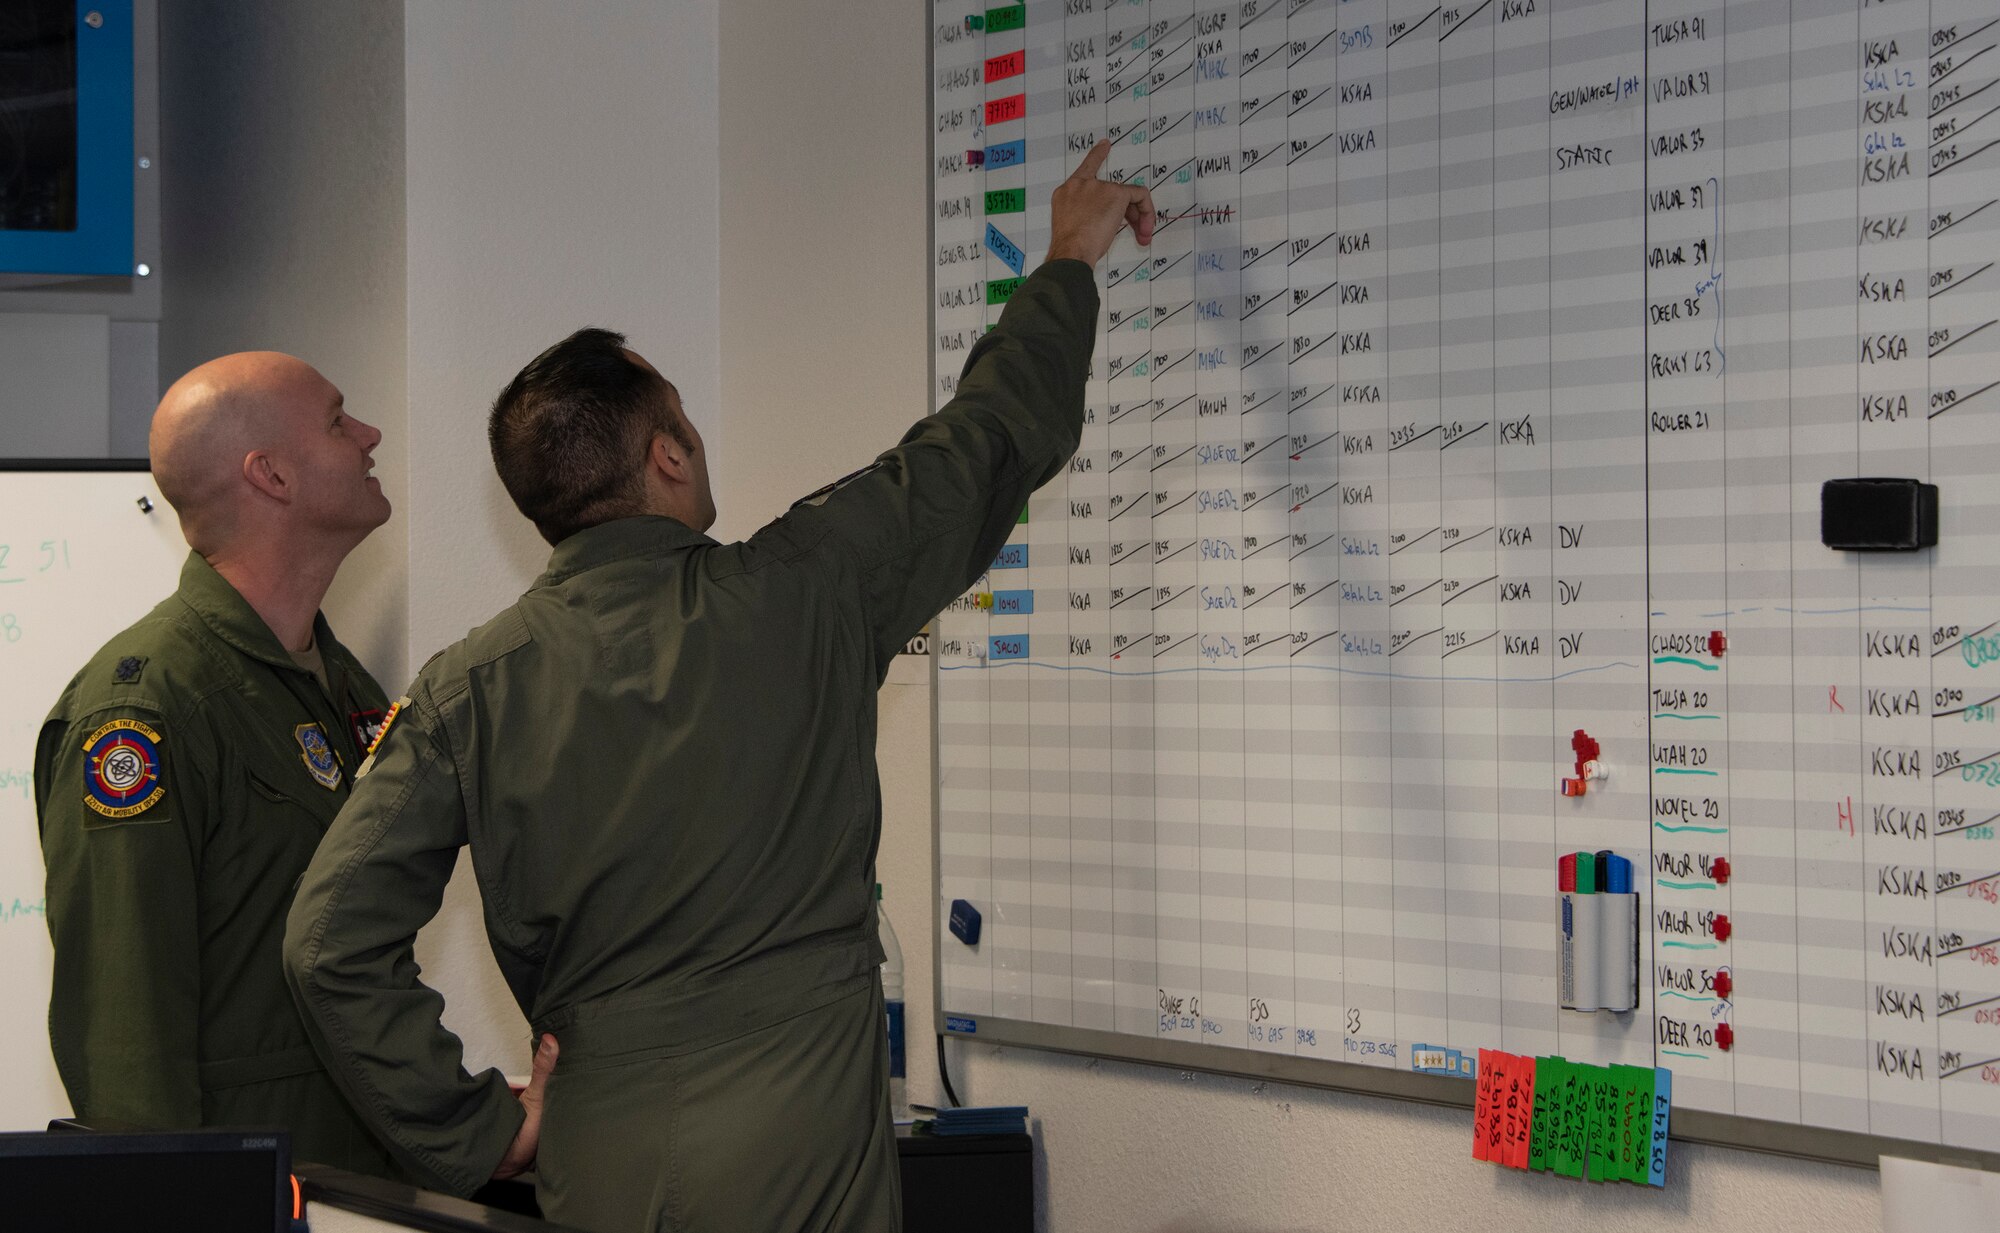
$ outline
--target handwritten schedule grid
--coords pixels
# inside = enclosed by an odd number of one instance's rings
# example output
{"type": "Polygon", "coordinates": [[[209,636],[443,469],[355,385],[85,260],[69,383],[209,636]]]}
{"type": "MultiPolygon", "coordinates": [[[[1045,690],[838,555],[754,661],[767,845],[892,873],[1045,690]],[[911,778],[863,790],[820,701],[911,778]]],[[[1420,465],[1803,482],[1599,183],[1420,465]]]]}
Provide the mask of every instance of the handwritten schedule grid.
{"type": "Polygon", "coordinates": [[[940,891],[985,913],[981,945],[943,944],[944,1011],[1409,1070],[1417,1045],[1670,1069],[1683,1107],[1987,1149],[2000,1140],[2000,383],[2000,5],[1991,0],[1262,0],[1037,0],[1024,6],[933,5],[935,399],[946,401],[968,350],[1048,243],[1048,194],[1097,138],[1115,142],[1105,175],[1152,188],[1162,223],[1149,251],[1123,240],[1100,272],[1102,307],[1081,452],[1037,497],[992,571],[939,619],[940,891]],[[1629,1016],[1558,1010],[1555,864],[1562,853],[1610,849],[1643,864],[1640,1009],[1629,1016]],[[1921,553],[1858,556],[1819,543],[1821,482],[1866,474],[1925,478],[1943,491],[1939,546],[1921,553]],[[1564,797],[1582,733],[1609,772],[1564,797]]]}

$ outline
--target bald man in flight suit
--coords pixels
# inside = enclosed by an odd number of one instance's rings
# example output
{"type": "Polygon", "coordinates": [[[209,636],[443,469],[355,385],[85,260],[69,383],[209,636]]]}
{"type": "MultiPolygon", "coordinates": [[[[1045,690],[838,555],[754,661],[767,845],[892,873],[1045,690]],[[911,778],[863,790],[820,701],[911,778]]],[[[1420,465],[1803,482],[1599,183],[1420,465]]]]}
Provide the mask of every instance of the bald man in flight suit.
{"type": "Polygon", "coordinates": [[[703,534],[716,516],[701,442],[671,385],[607,331],[583,330],[531,362],[496,401],[488,434],[507,491],[555,547],[548,570],[516,604],[429,663],[410,689],[305,878],[286,930],[293,986],[331,1072],[404,1159],[438,1184],[469,1191],[516,1134],[505,1085],[465,1075],[439,1022],[440,999],[391,958],[437,909],[459,847],[470,843],[495,956],[530,1024],[561,1041],[536,1172],[548,1218],[600,1232],[687,1230],[883,1233],[901,1227],[872,884],[881,807],[875,760],[875,694],[898,647],[987,568],[1033,490],[1059,472],[1078,445],[1098,305],[1092,270],[1126,221],[1146,243],[1155,219],[1147,190],[1098,180],[1103,144],[1053,196],[1049,256],[971,352],[956,398],[862,472],[809,498],[741,544],[720,545],[703,534]]]}
{"type": "Polygon", "coordinates": [[[298,879],[340,806],[388,707],[383,690],[335,636],[318,609],[344,558],[392,512],[371,467],[381,433],[346,410],[342,393],[305,362],[279,353],[231,354],[198,367],[170,387],[153,417],[149,445],[153,472],[191,547],[176,593],[107,644],[71,681],[40,731],[34,776],[55,967],[48,1026],[59,1072],[78,1118],[170,1130],[215,1125],[287,1128],[295,1158],[394,1177],[391,1157],[355,1115],[314,1054],[284,980],[280,952],[283,924],[298,879]]]}

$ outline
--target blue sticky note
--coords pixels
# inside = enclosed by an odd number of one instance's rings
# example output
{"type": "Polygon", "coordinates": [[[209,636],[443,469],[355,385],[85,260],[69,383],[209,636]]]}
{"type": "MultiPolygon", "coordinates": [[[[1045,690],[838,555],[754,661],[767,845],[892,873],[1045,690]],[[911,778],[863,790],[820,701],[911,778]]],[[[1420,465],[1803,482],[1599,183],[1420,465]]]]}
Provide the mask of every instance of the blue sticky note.
{"type": "Polygon", "coordinates": [[[1671,1071],[1666,1068],[1656,1068],[1654,1080],[1654,1098],[1649,1185],[1664,1188],[1671,1102],[1671,1071]]]}
{"type": "Polygon", "coordinates": [[[1029,590],[994,591],[992,612],[996,615],[1025,615],[1034,613],[1034,592],[1029,590]]]}
{"type": "Polygon", "coordinates": [[[1026,658],[1029,653],[1029,639],[1026,634],[1018,635],[992,635],[989,639],[989,660],[1013,660],[1026,658]]]}
{"type": "Polygon", "coordinates": [[[987,226],[984,241],[986,249],[1002,261],[1017,276],[1022,275],[1025,264],[1025,253],[1003,234],[996,226],[989,222],[987,226]]]}
{"type": "Polygon", "coordinates": [[[995,569],[1022,569],[1028,566],[1028,545],[1015,543],[1004,545],[990,568],[995,569]]]}
{"type": "Polygon", "coordinates": [[[985,166],[988,170],[1025,163],[1025,139],[1017,139],[1012,141],[989,146],[984,149],[985,166]]]}

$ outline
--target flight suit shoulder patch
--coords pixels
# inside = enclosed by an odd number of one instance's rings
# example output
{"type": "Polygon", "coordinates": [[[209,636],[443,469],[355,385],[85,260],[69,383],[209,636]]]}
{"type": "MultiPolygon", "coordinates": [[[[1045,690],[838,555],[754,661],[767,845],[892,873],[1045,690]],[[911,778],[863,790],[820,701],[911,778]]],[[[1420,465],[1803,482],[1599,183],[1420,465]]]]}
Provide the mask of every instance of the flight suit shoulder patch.
{"type": "Polygon", "coordinates": [[[112,677],[115,684],[131,684],[140,681],[148,656],[127,655],[118,659],[113,667],[112,677]]]}
{"type": "MultiPolygon", "coordinates": [[[[159,731],[136,718],[124,717],[111,719],[93,731],[84,742],[84,804],[110,822],[162,821],[165,817],[153,813],[168,797],[159,748],[164,739],[159,731]]],[[[92,826],[108,826],[109,822],[91,822],[92,826]]]]}
{"type": "Polygon", "coordinates": [[[400,715],[410,702],[409,695],[404,695],[391,705],[381,719],[372,739],[365,747],[366,753],[364,759],[354,773],[357,781],[367,775],[372,769],[377,751],[400,715]]]}

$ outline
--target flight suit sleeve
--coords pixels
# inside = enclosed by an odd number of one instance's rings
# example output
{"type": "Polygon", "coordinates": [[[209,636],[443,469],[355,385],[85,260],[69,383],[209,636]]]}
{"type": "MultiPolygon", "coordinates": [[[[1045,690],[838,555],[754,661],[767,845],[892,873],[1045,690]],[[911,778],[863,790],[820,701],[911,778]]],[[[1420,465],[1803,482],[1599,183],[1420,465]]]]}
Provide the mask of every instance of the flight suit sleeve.
{"type": "Polygon", "coordinates": [[[53,1056],[77,1117],[172,1130],[202,1125],[199,1034],[201,987],[198,885],[205,815],[213,806],[202,755],[187,748],[190,734],[145,707],[121,707],[45,724],[38,738],[34,783],[46,874],[46,917],[55,951],[48,1024],[53,1056]]]}
{"type": "Polygon", "coordinates": [[[843,549],[860,578],[871,642],[881,671],[904,642],[987,570],[1033,491],[1059,473],[1079,445],[1098,305],[1092,268],[1079,260],[1046,261],[1017,289],[995,327],[978,340],[968,356],[955,397],[941,410],[915,424],[898,444],[863,471],[809,497],[768,529],[802,542],[843,549]]]}
{"type": "Polygon", "coordinates": [[[304,875],[287,922],[284,948],[286,975],[316,1050],[349,1101],[376,1134],[432,1187],[466,1196],[489,1179],[523,1121],[518,1101],[497,1069],[473,1078],[463,1067],[461,1041],[440,1023],[443,998],[421,982],[411,949],[416,933],[436,915],[467,832],[460,781],[436,721],[421,704],[405,703],[380,741],[304,875]]]}

